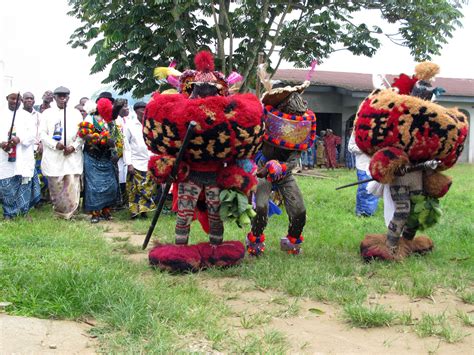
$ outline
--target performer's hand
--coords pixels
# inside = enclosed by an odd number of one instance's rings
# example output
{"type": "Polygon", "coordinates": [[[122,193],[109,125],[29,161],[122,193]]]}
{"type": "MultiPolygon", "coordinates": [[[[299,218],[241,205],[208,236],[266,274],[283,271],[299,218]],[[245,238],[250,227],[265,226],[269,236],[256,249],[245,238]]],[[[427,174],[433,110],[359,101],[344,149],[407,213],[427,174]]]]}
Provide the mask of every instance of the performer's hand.
{"type": "Polygon", "coordinates": [[[265,178],[268,174],[268,169],[265,167],[261,167],[263,168],[258,169],[256,175],[257,177],[261,178],[265,178]]]}
{"type": "Polygon", "coordinates": [[[127,173],[131,175],[134,175],[135,174],[135,170],[133,166],[134,165],[128,165],[127,169],[127,173]]]}
{"type": "Polygon", "coordinates": [[[64,150],[65,147],[64,147],[63,143],[59,142],[58,142],[56,146],[56,149],[59,150],[64,150]]]}
{"type": "Polygon", "coordinates": [[[75,152],[75,148],[71,146],[68,146],[64,148],[64,150],[63,154],[66,156],[67,156],[75,152]]]}
{"type": "Polygon", "coordinates": [[[6,152],[8,152],[10,148],[9,145],[9,143],[7,142],[1,142],[0,145],[1,149],[2,149],[6,152]]]}
{"type": "Polygon", "coordinates": [[[13,147],[20,143],[20,139],[18,138],[19,137],[13,136],[10,141],[9,143],[11,148],[12,147],[13,147]]]}

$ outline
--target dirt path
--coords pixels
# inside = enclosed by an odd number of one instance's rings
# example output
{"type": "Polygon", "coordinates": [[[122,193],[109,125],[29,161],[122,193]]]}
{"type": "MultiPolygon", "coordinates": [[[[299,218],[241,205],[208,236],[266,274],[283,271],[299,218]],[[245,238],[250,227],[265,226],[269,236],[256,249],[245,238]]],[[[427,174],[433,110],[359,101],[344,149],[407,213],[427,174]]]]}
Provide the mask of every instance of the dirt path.
{"type": "MultiPolygon", "coordinates": [[[[263,332],[272,329],[283,333],[289,343],[289,353],[322,353],[326,354],[345,353],[377,353],[396,354],[409,353],[474,354],[474,338],[472,334],[472,328],[460,327],[467,336],[459,343],[449,344],[434,337],[419,338],[408,326],[397,326],[368,329],[352,328],[341,319],[341,309],[336,306],[307,299],[290,297],[286,294],[270,290],[257,289],[251,282],[231,278],[209,279],[204,275],[202,281],[205,288],[225,301],[234,315],[229,319],[229,323],[243,338],[251,332],[263,332]]],[[[464,304],[453,296],[448,294],[440,294],[434,297],[439,299],[435,302],[428,300],[410,300],[407,296],[389,295],[370,297],[368,303],[384,305],[388,309],[399,311],[411,311],[414,319],[420,317],[422,313],[439,314],[444,312],[453,317],[458,309],[468,312],[474,312],[474,306],[464,304]]]]}
{"type": "Polygon", "coordinates": [[[78,323],[70,321],[46,320],[33,318],[13,316],[0,313],[0,354],[79,354],[83,355],[96,353],[95,349],[97,346],[96,341],[90,337],[87,332],[91,327],[83,323],[78,323]]]}
{"type": "MultiPolygon", "coordinates": [[[[436,337],[419,338],[410,325],[367,329],[351,328],[342,318],[342,310],[340,306],[313,301],[308,299],[291,297],[281,292],[258,288],[250,281],[234,278],[211,278],[204,272],[199,275],[202,286],[222,300],[230,309],[231,316],[223,322],[244,341],[249,334],[258,334],[263,335],[266,331],[275,330],[283,334],[289,346],[287,352],[310,354],[320,353],[329,354],[373,354],[377,353],[394,354],[474,354],[474,335],[471,327],[460,325],[456,318],[456,312],[460,310],[468,314],[474,314],[474,306],[466,304],[448,291],[439,291],[430,299],[411,299],[406,296],[392,294],[382,295],[374,294],[367,299],[367,305],[380,305],[397,312],[410,312],[414,321],[419,320],[424,313],[436,315],[445,314],[465,336],[459,343],[450,344],[436,337]]],[[[131,252],[122,246],[125,255],[130,261],[147,263],[147,253],[140,249],[144,236],[126,231],[127,227],[119,224],[110,224],[104,234],[114,245],[124,242],[136,247],[131,252]]],[[[207,341],[196,340],[190,344],[188,350],[211,353],[213,349],[207,341]]]]}

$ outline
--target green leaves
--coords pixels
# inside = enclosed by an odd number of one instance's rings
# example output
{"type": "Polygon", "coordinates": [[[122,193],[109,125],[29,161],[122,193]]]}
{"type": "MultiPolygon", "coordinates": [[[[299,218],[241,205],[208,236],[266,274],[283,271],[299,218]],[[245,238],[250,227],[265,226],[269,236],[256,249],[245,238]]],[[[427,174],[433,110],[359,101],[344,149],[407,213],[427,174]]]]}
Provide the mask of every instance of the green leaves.
{"type": "Polygon", "coordinates": [[[219,213],[222,220],[225,221],[230,221],[234,220],[240,228],[251,223],[251,218],[255,217],[256,214],[252,207],[248,202],[248,197],[239,191],[226,189],[227,190],[222,190],[219,197],[220,197],[221,204],[219,213]]]}
{"type": "Polygon", "coordinates": [[[432,197],[421,195],[415,195],[411,197],[411,207],[410,214],[408,218],[407,226],[410,228],[414,228],[418,229],[422,231],[432,226],[437,223],[440,219],[443,213],[440,207],[438,199],[432,197]]]}
{"type": "Polygon", "coordinates": [[[70,37],[69,46],[85,48],[92,43],[89,55],[95,56],[95,63],[91,70],[92,74],[102,71],[113,64],[104,83],[114,83],[114,88],[122,92],[132,89],[136,97],[155,91],[158,85],[151,73],[155,67],[168,65],[171,60],[177,59],[179,71],[191,66],[193,54],[205,47],[215,52],[215,48],[225,49],[221,56],[215,58],[216,68],[225,70],[227,75],[232,70],[238,70],[244,77],[244,87],[253,84],[258,53],[262,51],[266,54],[280,52],[280,58],[277,63],[268,61],[273,72],[283,58],[298,67],[306,67],[315,59],[323,60],[336,50],[348,50],[357,55],[373,56],[379,48],[382,36],[409,48],[416,59],[425,59],[440,52],[442,46],[460,24],[462,2],[454,0],[429,0],[347,1],[340,0],[326,1],[288,1],[284,0],[240,1],[231,6],[231,0],[209,1],[171,0],[122,1],[116,0],[68,0],[71,10],[67,13],[83,22],[70,37]],[[365,9],[370,9],[388,22],[398,24],[398,33],[388,35],[382,26],[369,26],[364,23],[358,23],[352,15],[365,9]],[[115,64],[118,60],[126,62],[127,66],[115,64]],[[213,12],[217,17],[217,24],[214,23],[213,12]],[[229,46],[229,38],[233,38],[233,45],[229,46]],[[137,70],[137,64],[143,69],[137,70]]]}

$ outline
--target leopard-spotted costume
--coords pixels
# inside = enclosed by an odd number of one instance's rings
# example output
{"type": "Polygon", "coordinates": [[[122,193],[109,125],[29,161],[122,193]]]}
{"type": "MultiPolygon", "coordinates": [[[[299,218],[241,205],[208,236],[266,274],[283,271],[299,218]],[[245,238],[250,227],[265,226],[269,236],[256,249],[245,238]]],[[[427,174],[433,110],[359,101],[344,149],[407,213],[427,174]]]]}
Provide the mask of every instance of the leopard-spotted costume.
{"type": "MultiPolygon", "coordinates": [[[[412,253],[424,253],[433,249],[433,242],[427,237],[415,237],[418,227],[410,222],[410,216],[414,209],[414,196],[439,198],[447,194],[452,180],[439,172],[453,166],[461,154],[468,131],[468,122],[464,114],[455,108],[446,108],[436,103],[424,100],[427,90],[422,90],[420,97],[412,96],[414,92],[420,92],[419,88],[413,89],[417,82],[415,75],[406,86],[400,85],[398,78],[393,88],[375,90],[360,105],[355,123],[356,143],[361,150],[371,156],[370,171],[373,178],[382,184],[388,184],[395,207],[394,215],[389,225],[387,233],[383,235],[367,235],[361,244],[361,253],[364,259],[369,260],[375,258],[394,260],[400,260],[412,253]],[[416,171],[400,176],[400,168],[414,165],[433,160],[438,162],[436,169],[416,171]]],[[[426,66],[433,67],[432,63],[422,63],[426,66]]]]}
{"type": "Polygon", "coordinates": [[[245,248],[240,241],[223,241],[224,227],[220,215],[220,189],[235,189],[247,195],[256,187],[256,178],[247,167],[248,159],[252,158],[260,146],[263,134],[262,108],[258,98],[252,94],[243,94],[229,95],[227,83],[223,75],[214,70],[213,59],[209,52],[201,52],[196,55],[195,63],[198,70],[187,70],[180,77],[180,94],[164,95],[157,92],[146,108],[144,118],[144,130],[145,142],[156,156],[151,158],[149,167],[158,183],[165,181],[170,173],[190,121],[198,123],[182,160],[176,183],[177,189],[177,221],[175,231],[175,244],[159,245],[150,251],[149,258],[151,263],[163,269],[180,270],[196,270],[214,265],[225,266],[237,264],[245,256],[245,248]],[[210,243],[200,243],[196,245],[188,245],[191,224],[198,205],[204,208],[207,213],[206,218],[198,218],[209,236],[210,243]]]}

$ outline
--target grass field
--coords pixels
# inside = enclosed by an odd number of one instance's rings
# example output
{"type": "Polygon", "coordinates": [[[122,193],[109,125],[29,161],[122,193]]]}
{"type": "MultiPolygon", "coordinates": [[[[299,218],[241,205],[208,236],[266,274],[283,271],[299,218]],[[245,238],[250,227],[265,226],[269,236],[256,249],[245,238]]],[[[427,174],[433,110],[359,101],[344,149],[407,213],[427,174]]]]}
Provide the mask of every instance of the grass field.
{"type": "MultiPolygon", "coordinates": [[[[281,352],[286,350],[285,341],[281,334],[269,332],[259,337],[249,335],[243,342],[235,340],[234,330],[222,321],[233,313],[223,300],[202,286],[202,277],[219,280],[231,278],[236,284],[250,279],[258,288],[278,290],[286,295],[328,302],[341,309],[341,317],[357,328],[386,327],[396,324],[410,325],[418,336],[438,336],[448,342],[460,341],[463,336],[456,333],[441,315],[427,315],[415,322],[409,315],[386,310],[382,307],[370,307],[365,303],[370,295],[392,293],[418,298],[432,297],[437,290],[448,290],[465,303],[474,304],[474,165],[460,165],[448,172],[455,179],[450,191],[440,202],[445,214],[439,224],[426,232],[435,242],[435,252],[423,257],[411,257],[400,263],[363,263],[359,255],[359,244],[365,233],[384,233],[382,202],[373,218],[356,218],[354,213],[356,187],[335,191],[336,187],[356,180],[355,173],[343,170],[325,172],[331,179],[298,178],[307,209],[307,224],[304,231],[304,254],[298,257],[287,255],[279,251],[279,239],[287,233],[287,216],[271,217],[267,231],[267,251],[264,257],[256,259],[247,258],[241,266],[225,270],[208,270],[202,273],[175,276],[150,270],[144,263],[134,263],[124,257],[124,253],[103,239],[104,225],[92,225],[86,220],[64,221],[54,218],[49,208],[32,211],[29,217],[0,223],[0,301],[13,302],[7,311],[13,314],[48,318],[73,319],[96,318],[98,325],[93,331],[100,339],[104,351],[119,352],[169,352],[188,348],[193,339],[205,339],[212,349],[228,352],[281,352]]],[[[163,241],[173,242],[174,216],[162,216],[155,231],[155,237],[163,241]]],[[[150,221],[127,221],[127,213],[116,214],[116,223],[136,234],[145,234],[150,221]]],[[[244,240],[247,231],[226,223],[226,238],[244,240]]],[[[192,229],[192,242],[207,240],[196,223],[192,229]]],[[[267,320],[241,318],[241,326],[251,328],[267,320]]],[[[467,326],[473,326],[472,315],[460,312],[457,318],[467,326]]],[[[135,252],[132,247],[127,253],[135,252]]]]}

